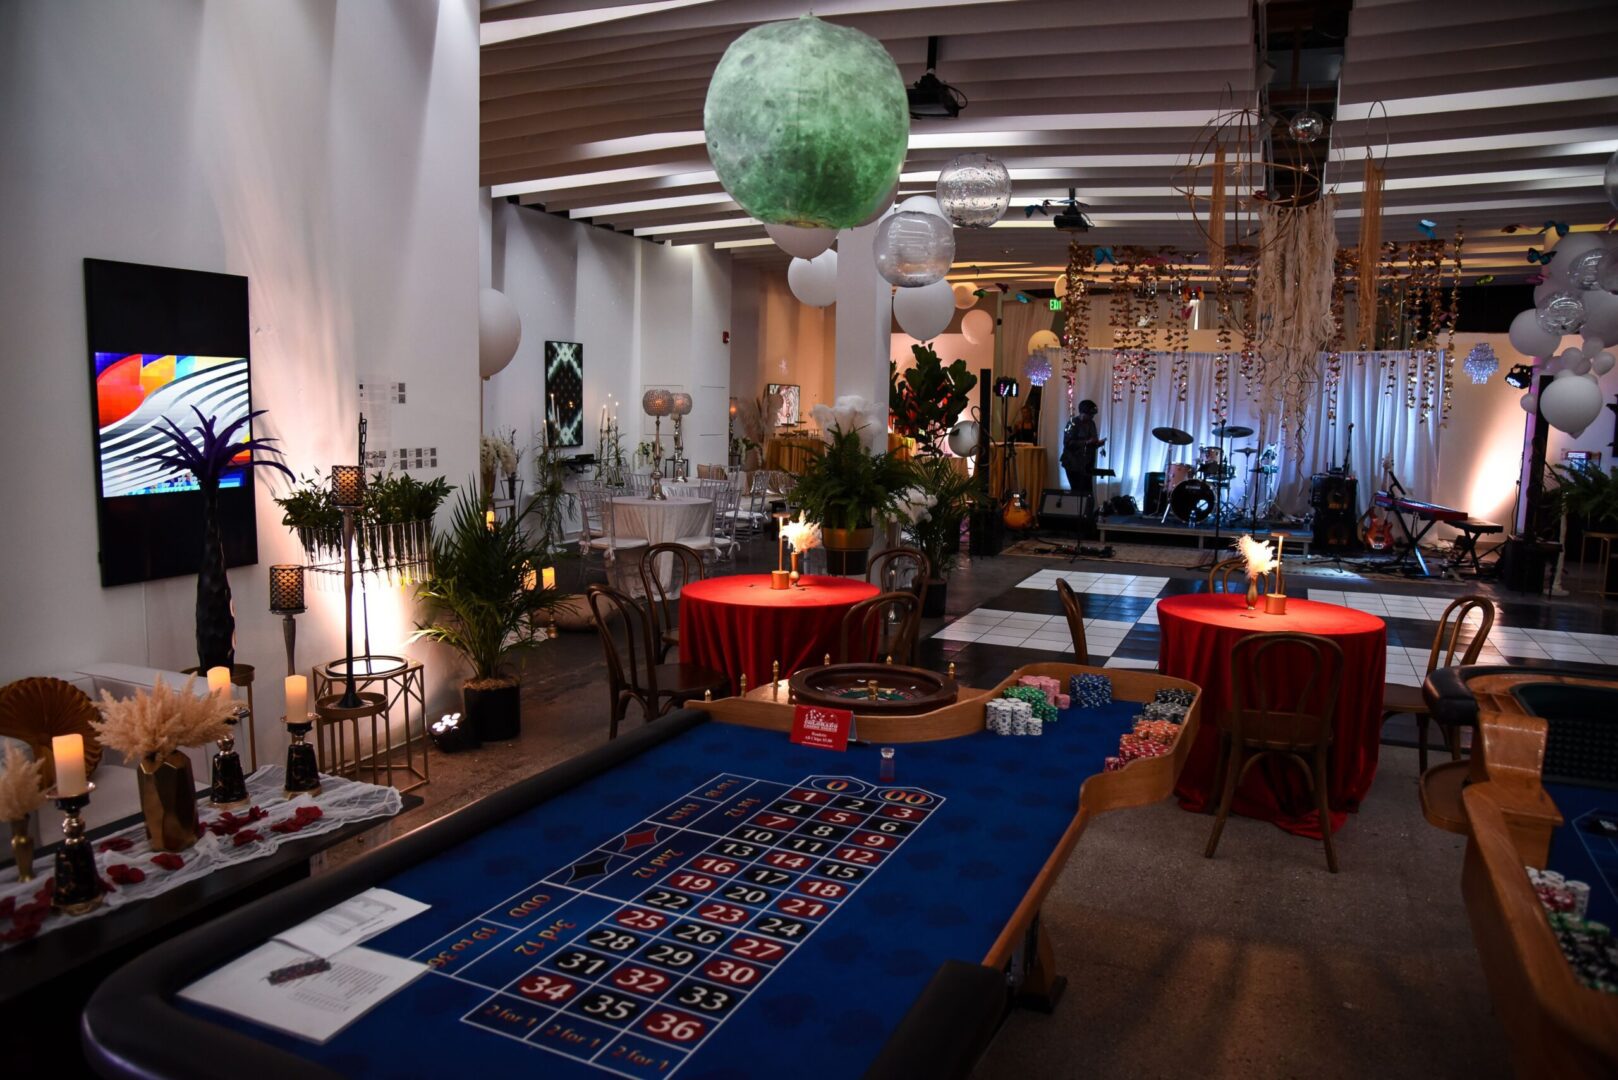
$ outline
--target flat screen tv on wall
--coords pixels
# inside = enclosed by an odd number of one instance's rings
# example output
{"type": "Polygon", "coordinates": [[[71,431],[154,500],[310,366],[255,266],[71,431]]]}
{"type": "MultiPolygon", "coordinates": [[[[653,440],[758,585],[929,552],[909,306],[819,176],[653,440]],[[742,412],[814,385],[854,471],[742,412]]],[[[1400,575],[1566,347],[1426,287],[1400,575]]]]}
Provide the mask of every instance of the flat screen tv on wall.
{"type": "MultiPolygon", "coordinates": [[[[199,422],[193,407],[222,427],[251,411],[247,278],[233,275],[88,259],[84,262],[102,585],[112,586],[196,573],[200,562],[203,528],[203,498],[193,480],[149,459],[167,448],[160,424],[166,418],[189,435],[199,422]]],[[[219,510],[227,567],[257,562],[253,469],[230,470],[222,479],[219,510]]],[[[236,437],[251,438],[245,427],[236,437]]]]}

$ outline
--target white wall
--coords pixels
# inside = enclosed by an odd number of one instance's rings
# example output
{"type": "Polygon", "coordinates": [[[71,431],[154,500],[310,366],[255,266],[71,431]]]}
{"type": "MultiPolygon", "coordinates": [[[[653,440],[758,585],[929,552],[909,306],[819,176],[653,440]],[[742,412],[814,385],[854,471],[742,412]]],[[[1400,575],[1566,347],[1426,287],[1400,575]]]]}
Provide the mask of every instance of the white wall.
{"type": "MultiPolygon", "coordinates": [[[[477,435],[477,16],[473,0],[246,4],[223,0],[150,0],[136,5],[56,0],[0,5],[0,37],[14,45],[0,73],[0,348],[6,390],[0,452],[8,463],[0,543],[7,555],[0,573],[0,681],[106,659],[172,668],[194,665],[194,576],[104,590],[99,583],[82,259],[94,257],[240,274],[249,277],[254,399],[299,474],[355,459],[358,372],[393,372],[409,386],[411,435],[438,449],[441,471],[453,480],[474,473],[477,435]]],[[[257,513],[260,564],[232,570],[239,661],[256,665],[261,758],[285,743],[278,726],[284,658],[280,620],[267,612],[267,565],[300,560],[271,496],[285,485],[261,472],[257,513]]],[[[299,663],[304,668],[341,654],[341,592],[322,592],[299,622],[299,663]]],[[[411,628],[412,608],[398,591],[382,591],[369,606],[376,651],[397,649],[411,628]]],[[[416,650],[428,660],[431,696],[442,702],[460,682],[444,653],[416,650]]]]}
{"type": "MultiPolygon", "coordinates": [[[[731,296],[730,259],[707,245],[660,245],[496,200],[488,216],[489,280],[512,300],[522,321],[522,340],[511,365],[484,383],[483,421],[487,432],[516,430],[519,447],[535,442],[544,429],[544,341],[576,341],[584,345],[584,445],[576,453],[598,453],[597,426],[609,392],[618,410],[626,454],[651,437],[652,423],[639,408],[642,390],[655,385],[691,392],[695,409],[685,424],[686,455],[694,463],[724,463],[732,359],[721,337],[730,327],[731,296]]],[[[663,423],[665,454],[673,446],[671,425],[663,423]]],[[[531,490],[531,473],[525,473],[526,490],[531,490]]]]}

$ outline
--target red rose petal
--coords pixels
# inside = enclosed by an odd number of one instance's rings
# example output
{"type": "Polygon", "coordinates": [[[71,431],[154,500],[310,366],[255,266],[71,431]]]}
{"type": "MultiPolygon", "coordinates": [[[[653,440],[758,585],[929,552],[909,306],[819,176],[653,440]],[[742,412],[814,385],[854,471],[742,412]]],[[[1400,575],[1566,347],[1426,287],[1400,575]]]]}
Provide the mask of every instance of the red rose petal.
{"type": "Polygon", "coordinates": [[[260,836],[257,830],[245,829],[235,833],[233,840],[233,844],[238,847],[259,840],[260,836]]]}
{"type": "Polygon", "coordinates": [[[105,853],[110,851],[123,852],[133,847],[133,841],[126,837],[112,837],[100,843],[97,847],[98,852],[105,853]]]}
{"type": "Polygon", "coordinates": [[[184,864],[184,860],[177,854],[165,852],[155,855],[150,859],[153,863],[166,870],[172,871],[180,869],[184,864]]]}

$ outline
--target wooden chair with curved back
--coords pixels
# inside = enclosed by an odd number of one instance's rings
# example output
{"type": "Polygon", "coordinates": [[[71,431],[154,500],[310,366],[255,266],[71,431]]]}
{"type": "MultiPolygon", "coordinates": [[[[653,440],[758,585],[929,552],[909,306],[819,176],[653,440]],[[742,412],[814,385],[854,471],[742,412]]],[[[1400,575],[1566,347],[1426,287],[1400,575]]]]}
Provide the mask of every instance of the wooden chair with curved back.
{"type": "Polygon", "coordinates": [[[674,603],[684,586],[705,577],[705,566],[702,554],[687,545],[675,542],[664,542],[646,548],[640,555],[639,572],[651,620],[657,663],[665,663],[669,650],[679,647],[679,628],[674,603]],[[657,568],[664,555],[670,558],[669,582],[666,586],[657,568]]]}
{"type": "Polygon", "coordinates": [[[876,585],[884,592],[915,591],[922,606],[925,606],[928,579],[932,576],[930,562],[925,554],[917,549],[905,547],[888,548],[872,557],[867,564],[866,580],[876,585]]]}
{"type": "MultiPolygon", "coordinates": [[[[1233,573],[1240,573],[1245,577],[1246,562],[1240,555],[1219,561],[1209,569],[1207,577],[1207,589],[1208,593],[1221,592],[1230,593],[1229,580],[1233,573]],[[1216,581],[1221,588],[1215,589],[1216,581]]],[[[1267,577],[1261,576],[1258,580],[1260,594],[1267,593],[1268,581],[1267,577]]],[[[1245,592],[1246,584],[1244,580],[1239,591],[1245,592]]]]}
{"type": "MultiPolygon", "coordinates": [[[[1438,668],[1475,663],[1492,627],[1496,613],[1494,604],[1487,598],[1476,594],[1458,598],[1446,607],[1436,628],[1423,678],[1438,668]],[[1479,613],[1477,627],[1471,638],[1463,643],[1460,638],[1468,619],[1474,611],[1479,613]]],[[[1424,773],[1428,768],[1427,737],[1432,715],[1420,685],[1412,686],[1389,683],[1384,687],[1383,722],[1393,715],[1408,713],[1415,717],[1418,730],[1419,770],[1424,773]]],[[[1459,731],[1457,727],[1440,723],[1440,729],[1453,760],[1460,760],[1459,731]]]]}
{"type": "Polygon", "coordinates": [[[631,702],[641,705],[645,723],[710,691],[717,697],[729,693],[729,681],[724,675],[693,664],[656,662],[652,615],[633,598],[608,586],[592,583],[587,590],[587,597],[603,647],[608,668],[611,715],[609,738],[614,738],[631,702]],[[617,615],[623,627],[623,647],[621,651],[613,625],[613,615],[617,615]]]}
{"type": "Polygon", "coordinates": [[[1303,766],[1315,797],[1329,871],[1337,872],[1327,794],[1326,764],[1333,737],[1333,720],[1344,671],[1342,648],[1329,638],[1294,632],[1257,633],[1241,639],[1230,654],[1231,709],[1215,718],[1220,744],[1220,763],[1214,787],[1221,793],[1216,818],[1204,855],[1213,858],[1237,788],[1248,769],[1265,755],[1278,754],[1303,766]],[[1282,684],[1296,689],[1277,691],[1282,684]]]}
{"type": "Polygon", "coordinates": [[[911,664],[920,618],[920,598],[914,593],[900,590],[882,593],[852,605],[844,615],[839,636],[837,661],[842,663],[884,659],[890,656],[895,664],[911,664]]]}
{"type": "Polygon", "coordinates": [[[1075,663],[1083,665],[1089,663],[1087,641],[1081,604],[1077,595],[1066,580],[1058,578],[1056,590],[1061,601],[1072,641],[1075,657],[1075,663]]]}

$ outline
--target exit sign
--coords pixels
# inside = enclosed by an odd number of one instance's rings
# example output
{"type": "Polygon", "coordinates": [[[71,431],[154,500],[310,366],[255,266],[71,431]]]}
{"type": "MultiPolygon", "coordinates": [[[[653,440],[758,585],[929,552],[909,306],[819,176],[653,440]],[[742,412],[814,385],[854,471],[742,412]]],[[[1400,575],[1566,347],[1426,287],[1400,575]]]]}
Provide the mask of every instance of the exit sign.
{"type": "Polygon", "coordinates": [[[1062,311],[1062,299],[1053,297],[1049,301],[1049,309],[1052,311],[1062,311]]]}

